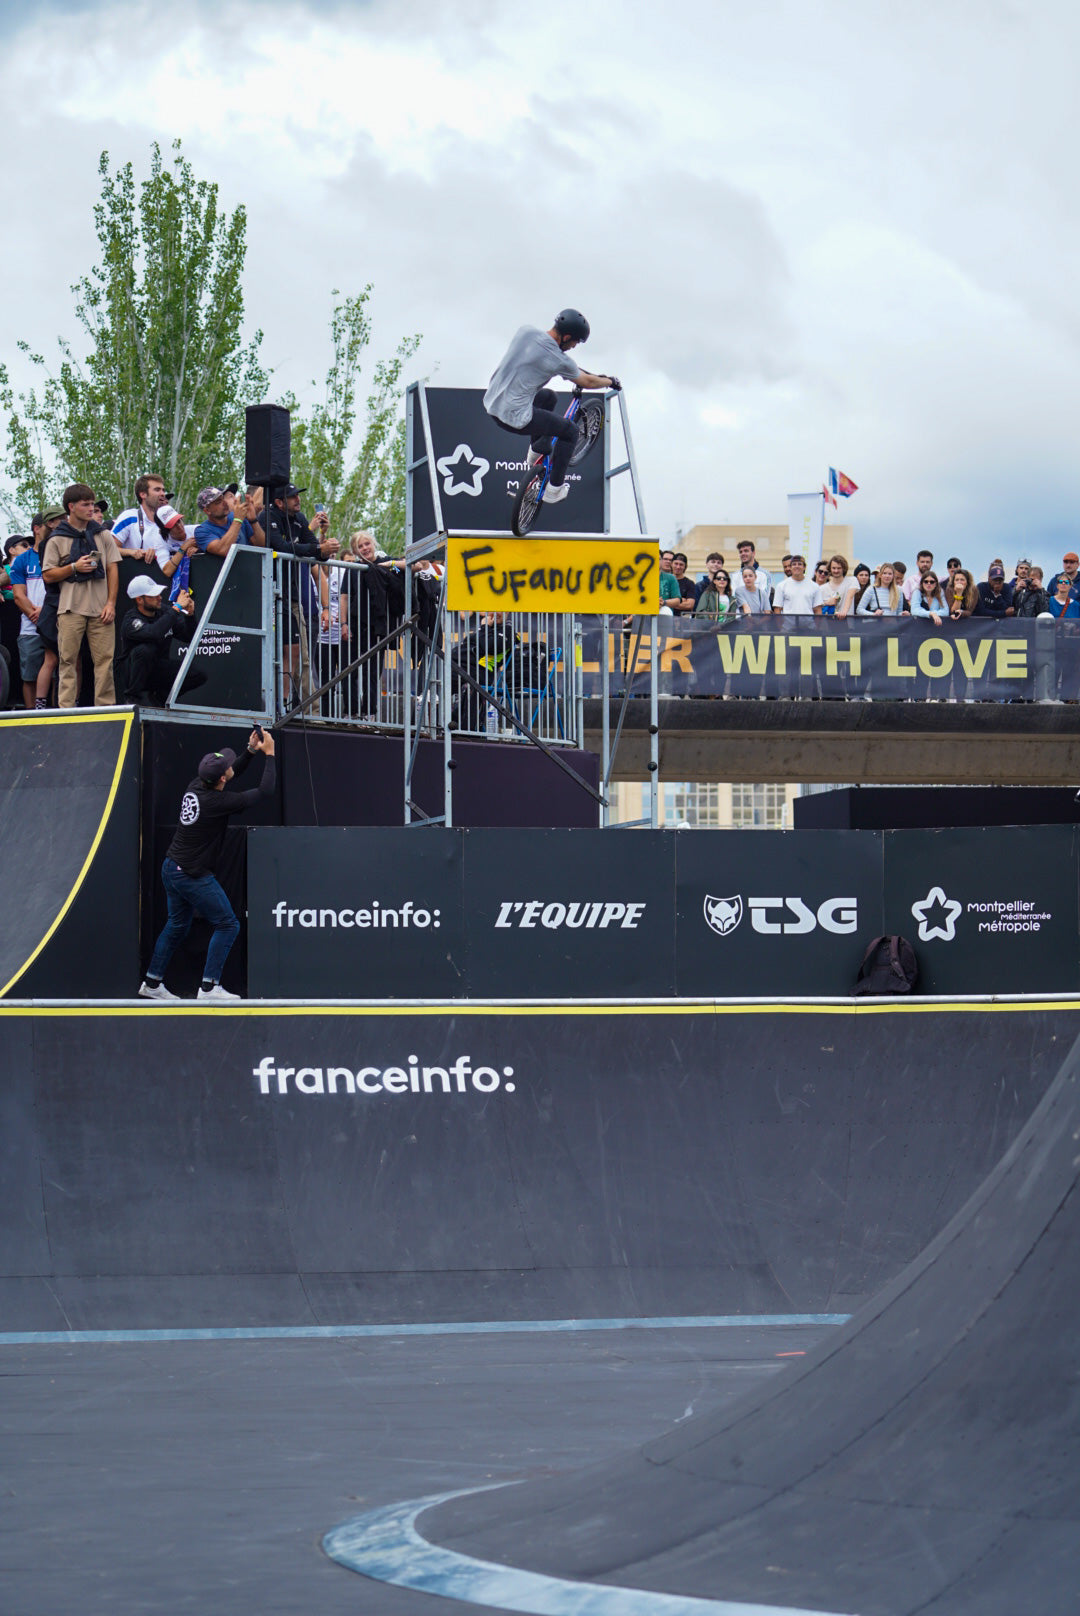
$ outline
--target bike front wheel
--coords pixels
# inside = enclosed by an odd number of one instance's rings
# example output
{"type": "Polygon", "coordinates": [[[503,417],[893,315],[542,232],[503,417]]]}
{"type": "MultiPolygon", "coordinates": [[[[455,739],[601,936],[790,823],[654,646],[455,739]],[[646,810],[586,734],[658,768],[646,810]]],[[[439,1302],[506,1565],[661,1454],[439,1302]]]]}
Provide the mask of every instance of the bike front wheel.
{"type": "Polygon", "coordinates": [[[543,490],[547,481],[544,467],[541,465],[525,478],[515,498],[512,509],[511,524],[513,533],[520,537],[526,536],[535,524],[540,508],[543,490]]]}
{"type": "Polygon", "coordinates": [[[599,437],[604,423],[604,404],[598,400],[590,400],[582,405],[577,416],[578,438],[570,458],[570,465],[578,464],[591,451],[599,437]]]}

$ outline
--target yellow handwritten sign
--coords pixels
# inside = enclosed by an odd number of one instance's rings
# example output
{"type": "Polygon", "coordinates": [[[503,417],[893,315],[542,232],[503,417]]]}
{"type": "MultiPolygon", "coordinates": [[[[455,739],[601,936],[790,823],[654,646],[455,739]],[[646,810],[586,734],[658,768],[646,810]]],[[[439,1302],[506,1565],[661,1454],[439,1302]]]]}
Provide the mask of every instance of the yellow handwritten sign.
{"type": "Polygon", "coordinates": [[[659,607],[659,543],[650,539],[537,537],[525,539],[475,536],[449,538],[447,546],[447,606],[454,611],[562,611],[586,614],[612,614],[657,615],[659,607]]]}

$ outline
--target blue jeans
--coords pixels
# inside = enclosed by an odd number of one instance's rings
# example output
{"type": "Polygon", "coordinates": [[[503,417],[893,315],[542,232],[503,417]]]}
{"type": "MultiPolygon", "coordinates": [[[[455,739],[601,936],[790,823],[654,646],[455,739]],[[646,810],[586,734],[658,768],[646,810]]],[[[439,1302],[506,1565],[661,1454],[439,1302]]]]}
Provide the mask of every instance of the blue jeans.
{"type": "Polygon", "coordinates": [[[147,975],[154,980],[162,979],[176,948],[186,938],[196,915],[206,920],[214,927],[203,975],[204,980],[216,983],[220,981],[225,962],[239,931],[239,923],[224,891],[216,878],[209,874],[196,878],[186,875],[173,860],[166,858],[162,866],[162,876],[168,900],[168,921],[157,939],[147,975]]]}

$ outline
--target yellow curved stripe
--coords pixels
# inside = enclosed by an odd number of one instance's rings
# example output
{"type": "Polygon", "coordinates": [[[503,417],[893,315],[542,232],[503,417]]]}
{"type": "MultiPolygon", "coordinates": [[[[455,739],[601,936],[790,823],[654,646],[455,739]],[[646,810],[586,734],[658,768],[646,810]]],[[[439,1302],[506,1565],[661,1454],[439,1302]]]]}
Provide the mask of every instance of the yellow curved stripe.
{"type": "MultiPolygon", "coordinates": [[[[128,712],[123,715],[90,714],[69,721],[74,723],[107,721],[123,723],[123,733],[111,784],[98,827],[85,859],[66,899],[46,932],[28,958],[0,990],[0,998],[4,998],[40,954],[61,924],[79,891],[96,854],[112,812],[128,748],[134,713],[128,712]]],[[[13,720],[17,723],[34,720],[13,720]]],[[[58,723],[56,719],[45,723],[58,723]]]]}

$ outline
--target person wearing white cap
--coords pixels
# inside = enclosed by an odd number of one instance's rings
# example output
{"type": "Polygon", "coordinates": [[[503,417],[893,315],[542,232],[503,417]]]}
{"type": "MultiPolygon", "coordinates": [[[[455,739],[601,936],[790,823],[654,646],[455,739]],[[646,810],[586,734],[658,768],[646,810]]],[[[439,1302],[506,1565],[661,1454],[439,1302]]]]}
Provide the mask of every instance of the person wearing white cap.
{"type": "MultiPolygon", "coordinates": [[[[166,586],[155,582],[149,575],[139,574],[128,583],[127,594],[133,603],[120,625],[121,650],[118,666],[128,701],[143,706],[163,706],[175,679],[178,664],[170,653],[174,639],[183,644],[190,642],[195,626],[193,602],[187,591],[181,590],[175,601],[162,603],[166,586]]],[[[206,682],[206,674],[194,670],[185,678],[184,692],[206,682]]]]}

